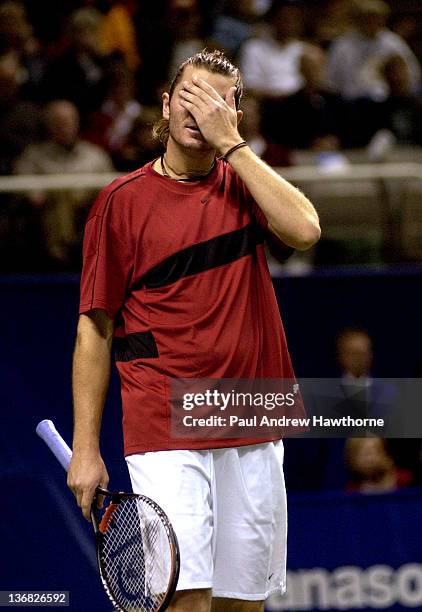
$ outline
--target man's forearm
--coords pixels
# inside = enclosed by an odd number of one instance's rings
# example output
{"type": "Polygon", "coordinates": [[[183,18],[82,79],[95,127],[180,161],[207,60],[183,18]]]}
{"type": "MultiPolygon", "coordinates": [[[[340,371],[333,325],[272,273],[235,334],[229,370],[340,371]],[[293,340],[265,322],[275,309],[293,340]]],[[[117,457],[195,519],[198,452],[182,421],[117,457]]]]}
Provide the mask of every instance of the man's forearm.
{"type": "Polygon", "coordinates": [[[73,448],[73,453],[68,472],[68,485],[75,495],[78,504],[82,509],[85,518],[90,521],[90,510],[96,487],[100,486],[106,489],[108,482],[108,474],[100,453],[99,442],[102,413],[110,376],[110,353],[113,330],[113,321],[109,319],[104,311],[97,310],[87,315],[80,315],[73,364],[74,427],[73,448]]]}
{"type": "Polygon", "coordinates": [[[317,214],[311,202],[296,188],[285,180],[253,153],[249,147],[243,147],[230,154],[228,161],[246,185],[268,221],[269,229],[288,245],[296,249],[305,250],[317,242],[320,236],[320,228],[317,214]]]}
{"type": "Polygon", "coordinates": [[[102,336],[95,328],[93,321],[88,321],[83,325],[83,329],[78,331],[73,362],[73,387],[74,409],[74,432],[73,447],[75,452],[94,451],[99,450],[99,438],[103,408],[108,388],[110,373],[110,339],[102,336]]]}

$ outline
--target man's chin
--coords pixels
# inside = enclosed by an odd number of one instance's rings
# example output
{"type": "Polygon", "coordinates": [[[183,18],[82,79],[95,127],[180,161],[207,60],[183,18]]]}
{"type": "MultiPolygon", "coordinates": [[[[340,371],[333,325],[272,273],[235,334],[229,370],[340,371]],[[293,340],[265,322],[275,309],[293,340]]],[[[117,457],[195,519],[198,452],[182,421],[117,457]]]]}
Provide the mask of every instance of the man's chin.
{"type": "Polygon", "coordinates": [[[194,138],[190,138],[188,139],[183,143],[186,148],[194,150],[203,151],[209,151],[213,149],[213,147],[201,137],[196,137],[194,138]]]}
{"type": "Polygon", "coordinates": [[[170,136],[173,140],[176,145],[184,149],[192,151],[204,152],[213,150],[213,147],[206,141],[205,141],[201,135],[188,136],[180,137],[176,138],[171,133],[170,136]]]}

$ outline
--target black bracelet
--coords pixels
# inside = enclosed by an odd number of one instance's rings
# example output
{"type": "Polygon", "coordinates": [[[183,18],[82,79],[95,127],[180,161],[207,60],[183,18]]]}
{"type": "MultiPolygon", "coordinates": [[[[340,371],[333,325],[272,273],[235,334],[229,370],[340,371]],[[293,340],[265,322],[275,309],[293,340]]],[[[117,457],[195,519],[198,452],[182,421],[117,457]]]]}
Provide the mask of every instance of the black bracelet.
{"type": "Polygon", "coordinates": [[[242,147],[248,146],[248,144],[246,141],[242,141],[228,150],[221,158],[222,160],[227,161],[228,158],[233,152],[242,147]]]}

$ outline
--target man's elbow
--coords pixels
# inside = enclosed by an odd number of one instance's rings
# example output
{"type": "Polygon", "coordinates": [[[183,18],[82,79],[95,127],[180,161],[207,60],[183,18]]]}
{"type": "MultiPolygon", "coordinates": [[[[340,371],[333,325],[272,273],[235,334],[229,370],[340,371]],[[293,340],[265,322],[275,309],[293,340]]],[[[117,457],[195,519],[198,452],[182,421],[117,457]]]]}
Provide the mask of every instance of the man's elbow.
{"type": "Polygon", "coordinates": [[[294,245],[292,245],[296,250],[303,251],[307,250],[317,243],[321,235],[321,230],[318,221],[311,223],[305,228],[303,228],[299,235],[298,235],[294,245]]]}
{"type": "Polygon", "coordinates": [[[113,337],[114,325],[113,320],[109,318],[105,311],[98,309],[94,309],[86,313],[80,315],[77,328],[76,345],[77,347],[97,345],[96,344],[105,342],[110,348],[112,343],[113,337]]]}

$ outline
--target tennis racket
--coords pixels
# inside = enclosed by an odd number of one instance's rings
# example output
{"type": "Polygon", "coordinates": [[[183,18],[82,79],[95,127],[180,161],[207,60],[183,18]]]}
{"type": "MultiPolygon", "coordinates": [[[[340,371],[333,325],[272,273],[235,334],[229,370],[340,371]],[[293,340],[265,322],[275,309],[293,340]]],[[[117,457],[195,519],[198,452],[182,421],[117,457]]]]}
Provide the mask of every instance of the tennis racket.
{"type": "MultiPolygon", "coordinates": [[[[116,610],[123,612],[156,612],[165,610],[168,606],[176,588],[179,573],[180,559],[177,539],[169,519],[161,508],[148,497],[131,493],[113,492],[97,487],[96,494],[104,495],[110,502],[104,504],[104,510],[99,510],[94,502],[91,509],[91,518],[95,534],[97,558],[100,576],[106,592],[116,610]]],[[[67,471],[72,455],[72,451],[57,431],[51,420],[42,420],[35,430],[48,446],[62,466],[67,471]]]]}

